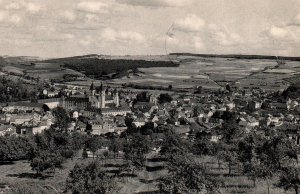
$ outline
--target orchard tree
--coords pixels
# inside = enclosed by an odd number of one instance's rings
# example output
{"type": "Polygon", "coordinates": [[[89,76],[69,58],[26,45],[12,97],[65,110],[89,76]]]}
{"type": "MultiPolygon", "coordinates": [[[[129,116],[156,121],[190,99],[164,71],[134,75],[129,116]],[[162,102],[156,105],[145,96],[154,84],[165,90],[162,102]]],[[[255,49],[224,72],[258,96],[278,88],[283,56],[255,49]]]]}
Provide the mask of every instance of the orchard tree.
{"type": "Polygon", "coordinates": [[[66,184],[66,190],[71,192],[74,194],[79,194],[84,193],[86,194],[93,193],[110,194],[117,193],[118,189],[116,182],[113,177],[110,176],[103,170],[99,167],[101,166],[98,161],[94,161],[88,164],[76,164],[72,170],[71,171],[67,179],[66,184]]]}
{"type": "Polygon", "coordinates": [[[222,159],[223,161],[228,163],[228,174],[231,175],[232,173],[232,169],[235,164],[237,164],[237,155],[236,151],[232,150],[226,150],[222,151],[220,155],[222,155],[222,159]]]}
{"type": "Polygon", "coordinates": [[[118,138],[112,138],[110,142],[109,149],[111,151],[114,153],[114,157],[115,159],[117,155],[118,158],[119,154],[119,151],[123,150],[124,142],[123,143],[122,139],[118,138]]]}
{"type": "Polygon", "coordinates": [[[56,119],[55,125],[59,128],[59,130],[63,131],[67,131],[68,125],[70,121],[70,118],[66,110],[60,107],[58,107],[53,110],[53,113],[56,119]]]}
{"type": "Polygon", "coordinates": [[[216,179],[208,174],[205,167],[201,164],[199,164],[191,160],[187,157],[178,156],[176,161],[176,165],[174,164],[169,164],[168,167],[169,174],[163,177],[159,181],[159,188],[161,192],[166,193],[200,193],[204,192],[209,193],[219,193],[219,189],[221,182],[216,179]]]}
{"type": "Polygon", "coordinates": [[[125,158],[127,161],[131,161],[132,164],[138,169],[139,169],[143,168],[146,160],[145,154],[147,154],[150,150],[152,146],[152,144],[150,140],[144,136],[140,134],[134,134],[129,137],[127,142],[124,145],[124,146],[123,150],[125,154],[125,158]]]}
{"type": "Polygon", "coordinates": [[[61,168],[62,167],[63,159],[61,155],[57,152],[52,152],[45,150],[38,150],[34,153],[35,155],[30,160],[30,165],[32,169],[32,170],[36,171],[36,175],[39,175],[46,170],[50,169],[54,171],[56,167],[57,168],[61,168]]]}
{"type": "Polygon", "coordinates": [[[297,194],[299,193],[300,183],[300,169],[296,167],[285,167],[281,172],[281,173],[278,184],[276,184],[276,186],[284,189],[284,190],[288,190],[292,189],[296,192],[294,193],[297,194]]]}

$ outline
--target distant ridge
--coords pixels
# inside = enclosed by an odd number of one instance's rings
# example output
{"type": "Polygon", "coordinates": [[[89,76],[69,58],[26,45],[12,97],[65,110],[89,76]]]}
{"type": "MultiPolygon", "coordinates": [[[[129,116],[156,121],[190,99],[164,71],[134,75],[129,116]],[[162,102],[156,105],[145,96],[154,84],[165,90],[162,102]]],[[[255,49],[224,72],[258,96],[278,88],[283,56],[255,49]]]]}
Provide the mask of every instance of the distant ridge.
{"type": "Polygon", "coordinates": [[[277,56],[259,55],[248,55],[230,54],[203,54],[185,53],[170,53],[170,55],[174,55],[189,56],[194,56],[210,58],[228,58],[245,59],[270,59],[275,60],[279,58],[279,59],[284,60],[296,61],[300,61],[300,57],[293,57],[281,56],[277,56]]]}

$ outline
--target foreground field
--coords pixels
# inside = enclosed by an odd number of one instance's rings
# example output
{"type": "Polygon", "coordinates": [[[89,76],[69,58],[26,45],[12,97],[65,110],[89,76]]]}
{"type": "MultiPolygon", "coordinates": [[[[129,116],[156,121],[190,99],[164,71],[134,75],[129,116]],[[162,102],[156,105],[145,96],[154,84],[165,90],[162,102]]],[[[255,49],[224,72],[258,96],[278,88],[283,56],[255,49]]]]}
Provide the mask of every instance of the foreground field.
{"type": "MultiPolygon", "coordinates": [[[[0,181],[1,185],[9,185],[20,188],[18,193],[30,193],[37,194],[46,193],[44,194],[60,193],[64,192],[65,186],[65,182],[70,171],[76,163],[86,163],[95,160],[91,158],[87,159],[82,159],[78,157],[65,163],[63,169],[56,170],[55,175],[51,173],[40,178],[36,178],[27,161],[20,161],[9,164],[0,164],[0,181]]],[[[212,175],[218,177],[224,182],[224,186],[219,190],[223,194],[268,194],[267,187],[268,183],[265,181],[258,180],[254,188],[253,182],[246,177],[240,174],[238,168],[236,167],[231,175],[228,175],[228,169],[226,164],[224,163],[219,167],[215,158],[206,156],[199,159],[199,160],[204,163],[206,167],[212,175]]],[[[164,162],[154,161],[149,161],[146,163],[147,169],[140,171],[136,171],[134,176],[130,175],[124,175],[117,178],[118,185],[120,189],[118,193],[123,194],[141,193],[152,192],[159,193],[156,180],[168,172],[164,169],[159,169],[153,170],[153,167],[164,166],[164,162]]],[[[121,159],[108,159],[102,160],[101,164],[106,171],[112,175],[117,171],[120,165],[124,164],[124,160],[120,158],[121,159]]],[[[274,178],[270,183],[269,194],[289,194],[294,192],[287,192],[272,185],[277,181],[274,178]]],[[[8,193],[4,186],[2,189],[4,193],[8,193]]]]}

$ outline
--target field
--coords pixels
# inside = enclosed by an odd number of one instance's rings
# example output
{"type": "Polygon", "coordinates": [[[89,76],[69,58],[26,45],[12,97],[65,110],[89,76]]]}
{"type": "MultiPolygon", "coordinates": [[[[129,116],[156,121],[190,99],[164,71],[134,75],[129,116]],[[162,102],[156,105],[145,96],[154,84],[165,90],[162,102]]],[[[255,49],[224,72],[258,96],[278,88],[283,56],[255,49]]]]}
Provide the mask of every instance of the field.
{"type": "MultiPolygon", "coordinates": [[[[31,171],[28,161],[20,161],[9,164],[1,164],[0,167],[1,174],[0,175],[0,185],[21,185],[25,189],[32,189],[37,193],[60,193],[64,191],[65,187],[65,181],[70,171],[76,163],[85,163],[93,160],[92,158],[87,159],[76,158],[65,163],[63,169],[56,170],[55,174],[50,174],[41,178],[35,178],[35,172],[31,171]]],[[[255,187],[253,186],[253,182],[246,177],[240,174],[237,167],[233,171],[232,175],[228,175],[228,169],[226,163],[221,163],[220,169],[216,161],[213,157],[203,156],[199,160],[204,163],[209,172],[213,175],[224,181],[225,185],[220,188],[221,194],[267,194],[267,181],[258,180],[255,187]]],[[[122,194],[143,193],[151,191],[157,191],[157,185],[156,180],[167,173],[166,169],[156,170],[151,170],[151,168],[164,165],[164,162],[154,161],[148,161],[146,164],[148,170],[136,171],[134,176],[123,176],[118,178],[118,185],[120,188],[118,193],[122,194]]],[[[104,159],[101,163],[104,169],[113,175],[120,165],[124,163],[123,159],[104,159]]],[[[294,192],[289,192],[276,188],[273,184],[275,183],[276,179],[270,181],[270,194],[290,194],[294,192]]]]}
{"type": "Polygon", "coordinates": [[[41,62],[27,63],[22,62],[18,63],[10,63],[12,64],[2,66],[1,70],[6,73],[15,75],[33,78],[38,78],[42,80],[46,80],[57,79],[55,80],[63,79],[63,76],[67,74],[72,75],[76,75],[80,77],[84,77],[84,75],[83,74],[73,70],[67,68],[63,68],[60,64],[56,63],[45,63],[41,62]]]}
{"type": "Polygon", "coordinates": [[[41,79],[49,79],[47,80],[54,79],[61,79],[65,74],[69,74],[81,76],[85,76],[84,75],[76,71],[69,69],[61,67],[61,65],[60,64],[44,63],[35,63],[35,65],[31,68],[27,70],[25,70],[26,75],[28,75],[31,77],[37,78],[38,77],[41,79]]]}
{"type": "Polygon", "coordinates": [[[223,86],[227,83],[232,83],[245,88],[253,88],[257,87],[267,90],[281,90],[288,87],[289,83],[286,79],[293,77],[297,77],[300,72],[300,62],[296,61],[286,61],[286,63],[277,67],[277,61],[272,59],[246,59],[224,58],[208,58],[193,56],[177,56],[176,61],[179,61],[179,67],[163,67],[139,68],[139,73],[126,76],[110,81],[113,84],[131,83],[137,85],[166,86],[171,85],[175,88],[192,88],[195,86],[200,86],[211,89],[217,89],[223,86]]]}
{"type": "Polygon", "coordinates": [[[42,61],[35,58],[26,57],[16,58],[4,58],[1,63],[2,71],[20,76],[28,76],[32,78],[39,78],[43,80],[48,80],[53,79],[62,81],[65,75],[74,75],[82,78],[76,81],[69,81],[68,83],[72,84],[89,85],[94,80],[100,84],[102,78],[105,83],[119,88],[124,83],[139,86],[144,86],[167,87],[171,85],[175,89],[191,89],[197,86],[214,90],[218,89],[228,83],[233,84],[242,88],[260,88],[265,90],[274,91],[286,89],[292,83],[296,83],[300,81],[300,61],[284,61],[287,63],[278,65],[276,59],[251,59],[220,57],[211,57],[179,55],[161,56],[116,56],[88,55],[75,57],[42,61]],[[177,65],[169,65],[170,61],[177,65]],[[93,76],[89,78],[87,76],[93,76]]]}

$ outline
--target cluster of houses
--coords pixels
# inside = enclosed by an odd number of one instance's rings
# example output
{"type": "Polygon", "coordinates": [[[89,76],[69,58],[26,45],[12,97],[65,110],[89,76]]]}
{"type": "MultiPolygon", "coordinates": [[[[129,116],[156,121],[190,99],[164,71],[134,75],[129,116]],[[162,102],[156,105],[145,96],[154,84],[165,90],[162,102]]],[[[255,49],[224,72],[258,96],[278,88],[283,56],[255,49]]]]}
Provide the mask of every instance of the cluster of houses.
{"type": "Polygon", "coordinates": [[[67,96],[58,97],[56,91],[49,92],[44,90],[43,95],[48,95],[46,99],[39,100],[38,103],[24,102],[17,102],[0,104],[1,109],[0,120],[0,136],[16,134],[33,134],[40,133],[44,130],[49,128],[56,122],[51,110],[57,107],[62,107],[66,109],[71,119],[68,128],[69,131],[76,131],[98,135],[109,133],[120,133],[129,128],[128,123],[125,119],[130,120],[130,128],[143,129],[147,126],[152,126],[151,130],[156,131],[165,126],[171,126],[178,133],[188,138],[193,138],[195,134],[204,135],[212,141],[217,142],[222,136],[219,130],[227,120],[228,115],[233,115],[237,125],[240,128],[246,133],[256,130],[264,130],[269,129],[285,131],[288,136],[299,143],[298,127],[300,123],[299,114],[300,110],[299,99],[289,99],[285,100],[274,98],[268,93],[261,91],[242,92],[238,90],[232,91],[213,92],[200,94],[188,93],[182,94],[170,93],[172,99],[170,102],[158,103],[158,93],[143,92],[137,91],[124,90],[120,93],[115,90],[110,90],[101,86],[97,87],[92,84],[89,89],[85,90],[81,87],[75,88],[65,87],[67,96]],[[70,89],[73,94],[68,93],[70,89]]]}
{"type": "Polygon", "coordinates": [[[40,133],[46,129],[49,129],[53,123],[54,123],[55,119],[50,111],[44,111],[43,104],[27,102],[14,102],[12,103],[4,103],[0,105],[1,110],[0,119],[0,136],[3,136],[16,134],[20,135],[31,134],[35,134],[40,133]]]}
{"type": "Polygon", "coordinates": [[[254,91],[248,94],[237,91],[235,92],[215,93],[199,95],[191,94],[180,95],[176,94],[172,95],[173,100],[167,103],[161,104],[149,102],[138,102],[134,104],[133,112],[131,116],[133,120],[132,125],[135,128],[142,128],[148,123],[152,123],[155,129],[162,126],[171,125],[176,132],[181,134],[186,137],[193,137],[197,134],[205,135],[206,137],[215,142],[222,138],[222,130],[219,130],[226,121],[226,114],[234,115],[234,120],[239,128],[246,133],[253,131],[264,131],[269,129],[276,130],[283,132],[292,139],[299,143],[298,127],[300,123],[299,115],[300,111],[299,99],[289,99],[285,100],[273,98],[267,93],[260,91],[254,91]]]}

